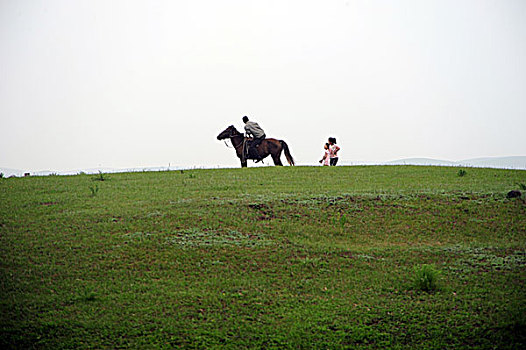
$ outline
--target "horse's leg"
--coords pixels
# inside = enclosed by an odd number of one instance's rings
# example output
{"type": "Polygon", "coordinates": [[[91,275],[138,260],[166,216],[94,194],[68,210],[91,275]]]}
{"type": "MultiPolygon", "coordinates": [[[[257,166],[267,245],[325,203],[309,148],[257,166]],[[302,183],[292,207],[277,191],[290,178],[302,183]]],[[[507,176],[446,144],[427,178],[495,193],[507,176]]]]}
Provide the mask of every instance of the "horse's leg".
{"type": "Polygon", "coordinates": [[[243,151],[239,152],[241,151],[237,150],[237,155],[240,161],[241,165],[242,168],[247,167],[247,159],[241,152],[245,151],[244,150],[244,144],[243,147],[243,151]]]}
{"type": "Polygon", "coordinates": [[[279,144],[277,145],[273,142],[267,142],[265,145],[265,153],[264,157],[271,155],[272,158],[275,166],[281,166],[283,165],[280,159],[282,149],[279,144]]]}
{"type": "Polygon", "coordinates": [[[283,165],[280,158],[280,153],[282,152],[279,152],[275,154],[272,154],[272,158],[275,165],[276,166],[283,166],[283,165]]]}

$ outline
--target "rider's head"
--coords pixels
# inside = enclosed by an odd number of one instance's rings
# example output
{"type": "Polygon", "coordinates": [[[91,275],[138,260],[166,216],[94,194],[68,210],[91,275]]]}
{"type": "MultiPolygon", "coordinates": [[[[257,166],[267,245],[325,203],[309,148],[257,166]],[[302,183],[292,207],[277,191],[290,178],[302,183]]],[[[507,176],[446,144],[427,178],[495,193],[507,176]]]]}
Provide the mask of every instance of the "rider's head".
{"type": "Polygon", "coordinates": [[[248,118],[247,116],[244,116],[242,119],[244,123],[247,123],[249,119],[248,118]]]}

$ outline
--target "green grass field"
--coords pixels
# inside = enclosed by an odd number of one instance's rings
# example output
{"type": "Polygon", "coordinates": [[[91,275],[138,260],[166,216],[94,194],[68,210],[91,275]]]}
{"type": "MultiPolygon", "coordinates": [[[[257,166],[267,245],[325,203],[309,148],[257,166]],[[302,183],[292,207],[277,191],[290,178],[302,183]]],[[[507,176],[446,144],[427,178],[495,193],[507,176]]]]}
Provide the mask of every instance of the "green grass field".
{"type": "Polygon", "coordinates": [[[0,179],[0,253],[1,347],[14,349],[217,348],[336,348],[522,349],[526,344],[526,202],[522,199],[506,199],[506,193],[526,183],[526,171],[467,168],[465,176],[458,176],[459,167],[368,166],[364,167],[281,167],[108,174],[102,177],[93,175],[35,177],[0,179]],[[420,284],[426,277],[437,284],[420,284]]]}

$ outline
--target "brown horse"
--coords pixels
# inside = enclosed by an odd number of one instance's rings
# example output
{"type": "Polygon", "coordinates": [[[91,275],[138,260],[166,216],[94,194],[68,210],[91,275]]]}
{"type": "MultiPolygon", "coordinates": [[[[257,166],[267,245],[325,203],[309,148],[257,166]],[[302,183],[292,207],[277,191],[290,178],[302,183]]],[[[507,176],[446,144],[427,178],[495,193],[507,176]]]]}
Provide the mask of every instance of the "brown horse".
{"type": "MultiPolygon", "coordinates": [[[[282,150],[284,151],[287,161],[292,167],[294,164],[294,160],[291,155],[288,146],[285,141],[269,138],[265,138],[258,147],[257,150],[259,154],[263,159],[270,155],[272,156],[273,161],[276,166],[281,166],[283,165],[280,159],[282,150]]],[[[248,156],[247,152],[248,146],[247,141],[252,139],[246,139],[243,133],[240,133],[232,124],[217,136],[217,140],[225,140],[229,137],[235,149],[237,155],[241,162],[241,167],[247,167],[247,159],[253,159],[248,156]]]]}

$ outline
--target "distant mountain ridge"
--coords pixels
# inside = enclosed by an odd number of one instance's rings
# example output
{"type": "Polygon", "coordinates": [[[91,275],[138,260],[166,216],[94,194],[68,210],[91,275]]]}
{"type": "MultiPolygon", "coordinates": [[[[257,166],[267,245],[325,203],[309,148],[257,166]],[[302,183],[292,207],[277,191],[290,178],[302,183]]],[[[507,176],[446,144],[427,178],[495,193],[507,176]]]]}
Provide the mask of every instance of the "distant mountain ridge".
{"type": "Polygon", "coordinates": [[[410,158],[391,161],[384,163],[391,165],[428,165],[451,166],[481,167],[512,169],[521,169],[526,170],[526,156],[512,156],[508,157],[492,157],[476,158],[457,161],[440,160],[436,159],[422,158],[410,158]]]}
{"type": "Polygon", "coordinates": [[[453,161],[444,160],[427,158],[406,158],[404,159],[389,161],[383,164],[392,165],[431,165],[452,166],[458,166],[458,163],[453,161]]]}

